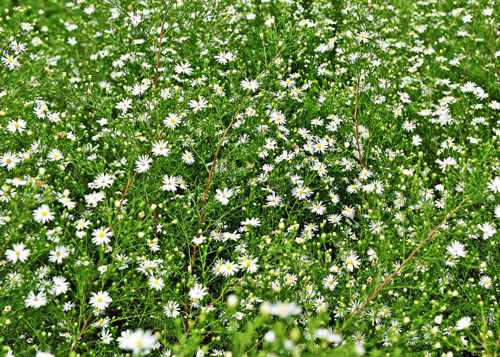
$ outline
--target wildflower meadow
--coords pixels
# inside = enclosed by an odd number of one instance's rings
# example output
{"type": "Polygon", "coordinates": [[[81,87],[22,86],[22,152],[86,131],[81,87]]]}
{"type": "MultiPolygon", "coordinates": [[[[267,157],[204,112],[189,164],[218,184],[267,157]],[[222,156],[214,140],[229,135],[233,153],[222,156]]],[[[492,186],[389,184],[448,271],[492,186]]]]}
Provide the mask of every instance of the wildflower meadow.
{"type": "Polygon", "coordinates": [[[500,268],[500,1],[489,0],[0,0],[0,357],[175,356],[275,357],[280,356],[500,356],[499,272],[500,268]]]}

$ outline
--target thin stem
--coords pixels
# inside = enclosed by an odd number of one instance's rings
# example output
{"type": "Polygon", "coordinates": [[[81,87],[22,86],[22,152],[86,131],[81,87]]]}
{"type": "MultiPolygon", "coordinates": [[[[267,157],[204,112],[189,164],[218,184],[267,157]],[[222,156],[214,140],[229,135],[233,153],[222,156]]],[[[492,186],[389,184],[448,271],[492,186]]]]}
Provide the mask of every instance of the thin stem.
{"type": "Polygon", "coordinates": [[[356,93],[355,102],[355,108],[354,117],[355,125],[356,139],[357,143],[358,153],[360,164],[362,169],[364,169],[363,163],[362,162],[362,158],[360,146],[358,130],[357,115],[358,98],[359,88],[359,84],[358,84],[356,93]]]}
{"type": "MultiPolygon", "coordinates": [[[[165,15],[162,22],[161,29],[160,37],[158,54],[157,59],[156,74],[155,85],[155,89],[157,89],[158,83],[158,77],[159,67],[161,52],[161,47],[163,36],[163,28],[166,17],[166,13],[165,15]]],[[[168,12],[168,7],[169,9],[170,2],[168,2],[167,9],[166,11],[168,12]]]]}
{"type": "Polygon", "coordinates": [[[244,353],[246,354],[256,347],[265,340],[264,339],[263,337],[262,339],[261,339],[246,352],[244,353]]]}
{"type": "Polygon", "coordinates": [[[496,69],[497,77],[497,79],[500,79],[500,74],[496,58],[493,44],[492,40],[491,35],[490,25],[488,21],[488,28],[489,40],[493,57],[496,69]]]}
{"type": "MultiPolygon", "coordinates": [[[[198,223],[198,227],[196,231],[198,233],[200,229],[204,214],[210,185],[212,177],[212,175],[220,148],[226,136],[228,131],[232,125],[234,119],[238,114],[247,98],[249,93],[248,90],[245,97],[241,103],[236,113],[226,129],[221,139],[217,148],[211,168],[209,174],[207,185],[205,192],[204,199],[200,216],[198,223]]],[[[197,247],[196,242],[193,248],[193,253],[190,268],[190,277],[192,276],[194,269],[197,247]]],[[[189,296],[186,301],[185,308],[186,315],[188,315],[189,303],[189,296]]],[[[185,329],[186,333],[189,332],[188,323],[186,319],[185,325],[185,329]]]]}
{"type": "Polygon", "coordinates": [[[91,313],[85,321],[82,329],[82,330],[79,335],[76,339],[74,343],[75,347],[76,345],[83,334],[87,325],[87,324],[90,319],[92,315],[91,313]]]}
{"type": "MultiPolygon", "coordinates": [[[[158,73],[159,63],[161,51],[161,46],[163,35],[163,27],[166,16],[165,14],[162,24],[160,38],[157,63],[156,72],[156,76],[155,89],[157,89],[158,77],[158,73]]],[[[130,187],[138,172],[136,171],[131,179],[128,183],[124,193],[120,201],[118,209],[121,209],[123,203],[126,196],[129,191],[130,187]]],[[[75,347],[82,335],[90,318],[93,315],[90,315],[85,322],[81,332],[77,339],[75,341],[75,347]]],[[[91,290],[93,282],[95,277],[92,277],[90,286],[85,295],[84,302],[87,298],[91,290]]],[[[155,237],[156,235],[156,224],[157,220],[156,215],[156,207],[155,210],[155,237]]],[[[152,152],[153,145],[149,150],[147,156],[152,152]]],[[[162,130],[159,134],[157,140],[162,136],[162,130]]],[[[113,223],[110,224],[110,231],[113,227],[113,223]]],[[[100,258],[97,265],[98,268],[100,264],[100,258]]],[[[116,216],[114,221],[116,220],[116,216]]],[[[168,12],[168,5],[167,10],[168,12]]]]}
{"type": "MultiPolygon", "coordinates": [[[[358,129],[357,117],[358,99],[359,89],[359,85],[358,83],[357,87],[355,99],[355,110],[354,115],[355,127],[356,139],[358,151],[358,156],[362,171],[364,167],[362,160],[362,156],[360,146],[359,136],[358,129]]],[[[361,208],[364,212],[364,208],[363,201],[361,201],[361,208]]],[[[365,197],[368,204],[368,193],[367,194],[366,192],[365,197]]],[[[367,180],[363,179],[363,184],[366,185],[366,181],[367,180]]]]}
{"type": "MultiPolygon", "coordinates": [[[[202,207],[198,223],[197,232],[199,239],[202,221],[204,216],[207,199],[210,185],[218,154],[225,138],[235,119],[238,115],[242,107],[249,95],[250,91],[248,89],[244,98],[241,102],[236,112],[231,121],[225,130],[223,135],[219,143],[210,169],[202,207]]],[[[190,268],[189,270],[190,274],[189,282],[194,270],[196,255],[197,248],[197,244],[195,242],[193,249],[193,253],[190,268]]],[[[269,62],[265,68],[257,77],[258,80],[267,69],[273,62],[269,62]]],[[[189,295],[186,301],[185,308],[186,316],[188,315],[189,303],[189,295]]],[[[190,328],[186,319],[184,327],[185,331],[185,335],[189,332],[190,328]]],[[[273,61],[283,52],[284,48],[274,57],[273,61]]],[[[219,298],[223,296],[221,295],[219,298]]]]}
{"type": "MultiPolygon", "coordinates": [[[[414,256],[420,249],[436,232],[461,206],[465,200],[449,213],[441,223],[430,232],[427,236],[417,247],[410,255],[409,257],[405,259],[403,263],[398,267],[396,269],[382,284],[363,305],[353,314],[349,318],[340,329],[339,332],[342,332],[348,325],[352,319],[363,311],[370,301],[372,301],[389,282],[398,274],[405,264],[412,260],[414,256]]],[[[468,197],[465,198],[468,199],[468,197]]]]}
{"type": "MultiPolygon", "coordinates": [[[[465,83],[466,77],[467,61],[467,59],[464,66],[463,80],[463,84],[462,82],[463,86],[465,83]]],[[[468,58],[469,42],[467,44],[466,54],[466,58],[468,58]]]]}
{"type": "Polygon", "coordinates": [[[239,281],[231,287],[226,291],[221,294],[218,298],[205,308],[202,312],[193,322],[187,329],[184,334],[185,337],[189,332],[191,328],[199,319],[203,313],[204,313],[211,307],[215,304],[225,295],[230,291],[234,289],[237,285],[241,283],[241,281],[239,281]]]}

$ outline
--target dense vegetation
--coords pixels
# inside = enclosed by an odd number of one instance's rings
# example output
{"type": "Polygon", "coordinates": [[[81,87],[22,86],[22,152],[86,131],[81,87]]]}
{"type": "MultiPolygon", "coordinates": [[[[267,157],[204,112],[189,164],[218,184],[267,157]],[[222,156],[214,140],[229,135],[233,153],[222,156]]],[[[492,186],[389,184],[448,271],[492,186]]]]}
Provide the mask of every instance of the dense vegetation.
{"type": "Polygon", "coordinates": [[[0,149],[0,356],[300,356],[400,355],[407,356],[499,356],[500,334],[498,303],[500,191],[499,157],[500,115],[500,12],[494,0],[365,1],[219,0],[97,0],[5,1],[0,2],[0,149]]]}

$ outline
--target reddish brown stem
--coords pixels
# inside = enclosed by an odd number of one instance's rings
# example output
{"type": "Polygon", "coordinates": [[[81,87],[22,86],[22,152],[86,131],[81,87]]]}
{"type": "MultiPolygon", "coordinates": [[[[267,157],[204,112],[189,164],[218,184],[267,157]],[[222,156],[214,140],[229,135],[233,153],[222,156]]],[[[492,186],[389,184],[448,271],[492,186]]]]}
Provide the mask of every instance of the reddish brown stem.
{"type": "Polygon", "coordinates": [[[135,172],[133,176],[130,181],[129,181],[127,185],[124,193],[120,201],[119,208],[121,208],[124,201],[125,197],[128,192],[131,185],[131,184],[137,175],[138,172],[135,172]]]}
{"type": "Polygon", "coordinates": [[[76,339],[75,342],[75,347],[76,345],[83,334],[88,322],[90,319],[92,315],[93,314],[89,315],[87,319],[85,320],[82,330],[79,335],[76,339]]]}
{"type": "Polygon", "coordinates": [[[496,58],[493,44],[491,34],[490,25],[488,21],[488,31],[490,44],[493,57],[496,69],[497,77],[498,80],[500,80],[500,74],[496,58]]]}
{"type": "MultiPolygon", "coordinates": [[[[198,223],[198,227],[196,231],[198,233],[200,229],[204,215],[208,194],[213,172],[216,163],[217,157],[223,142],[233,122],[235,117],[237,117],[241,109],[243,104],[248,96],[249,92],[248,90],[245,97],[238,108],[236,113],[231,121],[227,127],[218,145],[212,164],[209,174],[201,212],[198,223]]],[[[195,243],[192,256],[190,268],[190,275],[192,275],[194,270],[195,261],[197,248],[198,245],[195,243]]],[[[186,316],[189,315],[189,296],[186,301],[185,308],[186,316]]],[[[189,331],[187,318],[184,327],[185,331],[189,331]]],[[[199,237],[200,235],[196,236],[199,237]]]]}
{"type": "Polygon", "coordinates": [[[461,206],[464,201],[462,201],[456,208],[449,213],[441,223],[430,232],[427,236],[408,257],[403,262],[382,284],[370,297],[355,313],[350,316],[350,317],[339,330],[339,333],[343,331],[348,325],[354,317],[361,313],[369,303],[369,302],[373,300],[388,283],[399,273],[403,266],[413,259],[414,256],[420,249],[436,232],[461,206]]]}

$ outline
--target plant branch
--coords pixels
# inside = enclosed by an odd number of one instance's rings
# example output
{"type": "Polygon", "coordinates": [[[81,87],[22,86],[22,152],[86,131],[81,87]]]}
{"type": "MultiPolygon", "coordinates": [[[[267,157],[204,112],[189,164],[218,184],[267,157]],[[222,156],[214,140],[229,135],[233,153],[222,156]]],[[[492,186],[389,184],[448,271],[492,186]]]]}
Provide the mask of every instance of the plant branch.
{"type": "Polygon", "coordinates": [[[187,329],[184,334],[185,337],[189,332],[192,326],[199,320],[203,313],[205,313],[208,309],[214,305],[225,295],[230,291],[234,289],[237,285],[241,283],[241,279],[227,290],[221,294],[218,298],[206,307],[202,312],[193,322],[187,329]]]}
{"type": "MultiPolygon", "coordinates": [[[[414,256],[421,248],[437,231],[441,227],[461,206],[465,200],[449,213],[441,223],[430,232],[427,236],[417,247],[410,255],[409,257],[404,260],[402,264],[398,267],[396,269],[382,284],[363,305],[353,314],[350,317],[343,325],[338,332],[342,332],[348,325],[354,317],[358,315],[363,311],[370,301],[372,301],[380,292],[400,271],[408,262],[412,260],[414,256]]],[[[468,199],[468,197],[465,198],[468,199]]]]}
{"type": "Polygon", "coordinates": [[[357,116],[358,98],[359,88],[359,84],[358,84],[356,92],[355,103],[355,110],[354,114],[355,128],[357,145],[358,151],[358,155],[360,163],[362,169],[364,169],[364,167],[362,161],[362,156],[360,146],[358,130],[357,116]]]}
{"type": "Polygon", "coordinates": [[[500,80],[500,74],[496,58],[493,44],[491,34],[490,25],[488,21],[488,28],[489,40],[493,57],[496,69],[497,76],[497,80],[500,80]]]}

